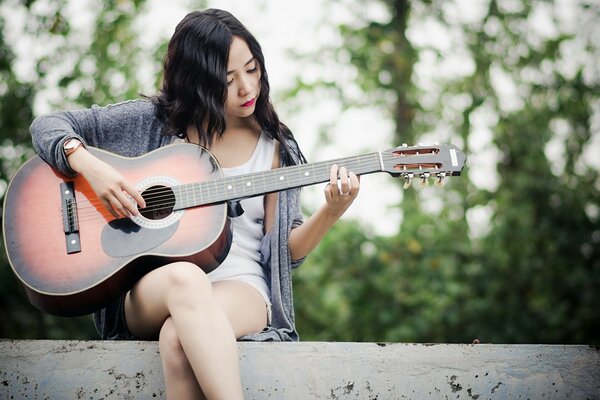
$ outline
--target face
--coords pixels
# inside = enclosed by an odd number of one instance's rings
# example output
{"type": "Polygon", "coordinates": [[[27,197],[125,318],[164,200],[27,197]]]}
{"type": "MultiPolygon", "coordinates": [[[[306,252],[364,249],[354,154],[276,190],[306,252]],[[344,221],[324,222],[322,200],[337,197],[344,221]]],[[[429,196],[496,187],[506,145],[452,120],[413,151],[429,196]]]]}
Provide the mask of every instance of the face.
{"type": "Polygon", "coordinates": [[[248,46],[244,40],[235,35],[229,50],[229,57],[227,69],[227,98],[225,104],[225,113],[226,119],[237,118],[244,118],[252,115],[255,109],[257,99],[260,93],[260,81],[261,73],[259,65],[252,54],[248,46]]]}

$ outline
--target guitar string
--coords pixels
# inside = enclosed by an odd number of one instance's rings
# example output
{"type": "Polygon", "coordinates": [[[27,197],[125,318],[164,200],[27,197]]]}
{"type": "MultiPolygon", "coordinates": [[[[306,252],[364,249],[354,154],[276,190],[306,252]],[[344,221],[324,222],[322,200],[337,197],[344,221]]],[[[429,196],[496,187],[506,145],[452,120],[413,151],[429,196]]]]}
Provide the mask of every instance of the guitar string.
{"type": "MultiPolygon", "coordinates": [[[[179,198],[183,200],[180,202],[188,205],[181,208],[187,208],[199,205],[204,205],[224,202],[223,198],[228,198],[224,195],[223,188],[223,184],[216,181],[201,182],[200,185],[211,186],[217,191],[221,190],[216,197],[204,203],[196,204],[196,202],[189,204],[189,199],[197,197],[199,183],[192,184],[180,185],[173,187],[174,188],[179,188],[180,190],[179,198]],[[191,190],[189,185],[192,185],[191,190]]],[[[154,196],[147,202],[147,207],[140,210],[144,212],[155,212],[163,210],[172,210],[175,204],[172,199],[178,197],[173,194],[172,188],[165,187],[161,187],[153,191],[159,194],[158,196],[154,196]],[[170,200],[166,202],[160,202],[166,199],[170,200]],[[162,193],[168,193],[165,195],[160,195],[162,193]]],[[[77,210],[78,214],[78,220],[85,221],[88,216],[95,218],[97,216],[98,212],[97,208],[90,205],[88,206],[82,206],[77,210]],[[86,212],[85,208],[93,208],[92,212],[86,212]],[[81,213],[78,211],[83,208],[81,213]]],[[[297,184],[306,185],[304,177],[299,179],[290,179],[290,182],[287,188],[292,187],[297,184]]],[[[245,196],[251,197],[254,195],[260,195],[255,191],[248,193],[246,190],[245,193],[237,198],[247,197],[245,196]]],[[[327,179],[323,177],[317,178],[313,184],[316,184],[319,179],[321,179],[321,183],[325,182],[327,179]]],[[[101,213],[101,215],[105,216],[109,215],[114,218],[108,211],[104,212],[104,209],[101,213]]],[[[261,182],[257,178],[256,182],[260,185],[261,182]]],[[[263,184],[266,178],[262,176],[263,184]]],[[[72,219],[72,214],[67,216],[72,219]]],[[[375,172],[376,171],[370,170],[370,172],[375,172]]],[[[241,187],[242,191],[245,188],[241,187]]],[[[200,193],[202,190],[200,187],[200,193]]]]}
{"type": "MultiPolygon", "coordinates": [[[[78,205],[86,203],[90,205],[81,205],[83,211],[76,220],[83,222],[87,219],[97,219],[99,214],[105,217],[107,221],[116,219],[102,206],[98,209],[91,205],[92,202],[85,198],[79,200],[78,205]]],[[[167,205],[159,203],[165,199],[161,193],[165,190],[169,190],[164,187],[159,187],[155,189],[153,188],[146,189],[144,193],[148,193],[151,201],[156,202],[151,205],[158,209],[167,205]]],[[[39,221],[38,229],[56,230],[58,226],[62,226],[62,217],[59,217],[60,214],[51,214],[50,218],[56,221],[46,220],[50,222],[39,221]]],[[[193,188],[209,186],[212,190],[222,189],[222,183],[218,184],[219,181],[206,181],[188,185],[197,185],[193,188]]],[[[381,155],[384,164],[388,165],[390,162],[394,163],[398,161],[402,161],[402,157],[388,152],[381,155]]],[[[288,182],[290,188],[297,183],[305,181],[304,177],[299,179],[289,179],[293,182],[288,182]]],[[[301,171],[314,168],[316,164],[303,164],[298,167],[305,167],[301,171]]],[[[452,175],[452,168],[445,169],[441,168],[435,170],[441,172],[449,172],[448,176],[452,175]]],[[[379,160],[376,167],[371,172],[381,171],[379,160]]],[[[394,167],[388,166],[384,171],[391,172],[394,167]]],[[[398,169],[399,176],[412,171],[405,172],[398,169]]],[[[356,169],[347,163],[349,170],[356,169]]],[[[99,200],[95,199],[97,204],[102,204],[99,200]]],[[[329,162],[329,165],[335,163],[335,160],[329,162]]],[[[265,171],[266,173],[276,171],[275,169],[270,171],[265,171]]],[[[458,169],[460,166],[453,166],[458,169]]],[[[293,167],[285,167],[288,168],[295,168],[293,167]]],[[[442,162],[440,165],[444,165],[442,162]]]]}
{"type": "MultiPolygon", "coordinates": [[[[146,207],[139,210],[143,213],[157,212],[163,210],[171,209],[177,204],[183,205],[183,208],[187,208],[197,205],[205,205],[221,203],[227,199],[230,191],[224,185],[204,182],[204,192],[216,193],[212,195],[204,195],[202,187],[185,187],[185,185],[181,185],[170,188],[164,188],[156,195],[149,198],[145,195],[146,207]],[[208,198],[203,202],[191,201],[197,198],[208,198]]],[[[97,215],[97,208],[94,204],[100,205],[102,203],[98,200],[93,202],[87,201],[87,205],[81,206],[82,201],[78,201],[77,213],[79,220],[84,220],[87,215],[97,215]]],[[[255,190],[248,190],[246,186],[238,184],[236,192],[241,194],[233,198],[251,197],[255,195],[261,195],[255,190]]],[[[289,179],[285,188],[279,190],[284,190],[307,181],[304,179],[289,179]]],[[[269,181],[258,177],[253,182],[254,189],[263,185],[269,181]]]]}
{"type": "MultiPolygon", "coordinates": [[[[173,198],[179,198],[183,200],[179,203],[189,204],[191,199],[208,197],[208,200],[199,205],[223,202],[227,195],[233,189],[227,189],[228,185],[236,185],[236,192],[242,192],[241,198],[257,194],[256,187],[266,188],[268,183],[281,175],[287,175],[285,187],[281,190],[279,185],[273,185],[273,191],[283,190],[306,183],[314,184],[327,181],[329,177],[329,167],[324,171],[318,171],[311,179],[307,180],[303,173],[309,171],[313,173],[318,166],[309,164],[303,164],[287,171],[283,174],[281,170],[270,170],[259,173],[255,173],[250,176],[234,177],[198,183],[186,184],[169,187],[162,187],[152,190],[153,195],[149,196],[144,192],[147,207],[140,210],[144,212],[160,211],[162,209],[168,209],[174,206],[173,198]],[[252,187],[256,190],[250,190],[240,184],[252,180],[252,187]],[[216,196],[211,196],[210,193],[216,193],[216,196]],[[178,195],[173,193],[179,191],[178,195]],[[207,196],[202,193],[207,192],[207,196]]],[[[86,215],[86,211],[91,210],[90,215],[97,215],[97,206],[101,206],[102,202],[97,199],[93,201],[81,200],[77,202],[77,212],[81,221],[86,215]]],[[[357,159],[353,162],[347,162],[348,169],[352,169],[368,167],[370,172],[377,171],[373,167],[379,167],[379,162],[371,162],[367,164],[357,159]]],[[[333,164],[330,160],[328,163],[333,164]]]]}
{"type": "MultiPolygon", "coordinates": [[[[147,207],[140,211],[147,212],[154,212],[171,209],[175,206],[178,197],[183,200],[179,203],[189,204],[185,208],[196,205],[203,205],[223,202],[229,190],[222,191],[224,187],[232,184],[238,184],[241,179],[244,183],[254,177],[252,188],[261,185],[266,188],[267,183],[275,177],[282,175],[281,169],[241,176],[247,179],[232,177],[196,183],[178,185],[171,187],[152,187],[143,192],[147,207]],[[203,197],[203,187],[208,194],[208,201],[190,205],[190,198],[203,197]],[[211,190],[217,193],[216,197],[211,198],[210,194],[211,190]],[[179,189],[179,195],[175,195],[173,189],[179,189]]],[[[300,186],[326,182],[329,174],[329,167],[339,160],[332,160],[325,162],[289,167],[288,175],[297,174],[318,168],[328,164],[327,172],[320,171],[322,176],[313,177],[313,182],[306,183],[306,177],[287,178],[287,189],[296,185],[300,186]]],[[[376,172],[381,170],[379,160],[375,160],[375,162],[361,163],[360,158],[368,158],[374,155],[378,157],[379,153],[372,153],[349,159],[341,159],[350,171],[362,167],[370,167],[369,172],[376,172]]],[[[93,201],[86,201],[87,205],[80,205],[84,203],[79,200],[77,209],[78,219],[83,221],[87,215],[86,211],[92,211],[88,215],[96,216],[98,212],[96,206],[103,204],[97,199],[93,201]]],[[[256,190],[249,192],[241,185],[238,190],[244,192],[239,198],[256,195],[256,190]]],[[[385,161],[398,160],[399,156],[386,154],[384,157],[385,161]]],[[[274,191],[282,190],[275,187],[274,191]]],[[[68,218],[73,217],[69,213],[68,218]]]]}
{"type": "MultiPolygon", "coordinates": [[[[162,194],[166,193],[167,197],[171,196],[169,191],[163,186],[155,188],[151,187],[142,192],[146,195],[145,199],[154,199],[150,194],[155,193],[162,194]]],[[[202,185],[207,186],[213,185],[217,187],[231,181],[239,180],[239,177],[230,177],[228,178],[224,178],[217,181],[209,181],[201,182],[202,185]],[[218,183],[223,182],[225,183],[218,183]]],[[[377,156],[379,153],[373,153],[355,157],[355,159],[339,159],[345,161],[348,166],[349,164],[349,169],[353,169],[351,164],[354,162],[358,162],[360,168],[360,158],[363,157],[377,156]]],[[[300,166],[304,168],[300,168],[297,172],[302,172],[302,170],[312,169],[316,168],[312,165],[316,165],[320,163],[313,164],[307,164],[300,166]]],[[[269,174],[276,175],[281,171],[274,170],[272,171],[268,171],[269,174]]],[[[100,205],[102,201],[98,200],[96,202],[92,202],[92,206],[100,205]]],[[[386,158],[396,159],[397,156],[390,156],[386,153],[386,158]]],[[[328,161],[325,163],[333,164],[336,160],[328,161]]],[[[174,187],[183,187],[187,185],[178,185],[174,187]]],[[[195,191],[191,194],[194,196],[197,189],[192,189],[195,191]]],[[[194,184],[186,184],[189,185],[196,185],[194,184]]],[[[261,174],[259,172],[255,175],[261,174]]]]}
{"type": "MultiPolygon", "coordinates": [[[[225,185],[232,182],[239,181],[241,177],[250,178],[254,177],[260,179],[267,180],[272,178],[264,175],[271,175],[276,176],[281,175],[282,172],[280,168],[277,170],[270,170],[247,175],[223,178],[216,180],[200,182],[203,186],[212,186],[217,187],[225,185]]],[[[304,167],[295,171],[291,169],[283,172],[288,174],[288,176],[295,172],[297,173],[302,172],[305,170],[311,170],[315,168],[312,164],[305,164],[300,167],[304,167]]],[[[144,193],[150,193],[150,194],[154,191],[159,193],[163,192],[164,187],[159,187],[155,189],[151,188],[147,189],[144,193]]],[[[178,185],[173,187],[182,187],[186,185],[186,184],[182,185],[178,185]]],[[[282,169],[293,168],[295,167],[288,167],[282,169]]],[[[187,184],[188,185],[193,185],[197,183],[187,184]]],[[[358,166],[361,164],[359,160],[358,162],[358,166]]],[[[265,184],[259,181],[257,182],[265,184]]]]}

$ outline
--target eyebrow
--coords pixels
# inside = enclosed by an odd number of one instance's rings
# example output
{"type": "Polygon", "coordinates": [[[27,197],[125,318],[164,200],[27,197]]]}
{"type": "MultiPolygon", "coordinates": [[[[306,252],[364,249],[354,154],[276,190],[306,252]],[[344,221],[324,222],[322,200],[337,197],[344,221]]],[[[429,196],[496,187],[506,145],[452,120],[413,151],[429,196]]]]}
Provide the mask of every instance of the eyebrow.
{"type": "MultiPolygon", "coordinates": [[[[255,60],[255,57],[252,57],[251,59],[247,61],[244,65],[244,67],[246,66],[255,60]]],[[[227,71],[227,75],[231,74],[235,72],[235,70],[231,70],[233,71],[227,71]]]]}

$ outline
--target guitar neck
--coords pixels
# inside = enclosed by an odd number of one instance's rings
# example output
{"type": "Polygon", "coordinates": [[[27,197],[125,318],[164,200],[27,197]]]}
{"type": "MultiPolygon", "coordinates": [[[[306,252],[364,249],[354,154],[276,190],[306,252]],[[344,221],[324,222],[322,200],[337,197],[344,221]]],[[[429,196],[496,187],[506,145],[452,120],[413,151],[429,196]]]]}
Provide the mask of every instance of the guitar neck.
{"type": "Polygon", "coordinates": [[[176,199],[174,210],[206,205],[221,203],[233,200],[257,196],[288,189],[312,185],[329,181],[330,168],[334,164],[345,167],[358,175],[362,175],[382,171],[381,153],[377,152],[367,154],[314,163],[291,166],[259,172],[229,177],[208,181],[178,185],[172,188],[176,199]]]}

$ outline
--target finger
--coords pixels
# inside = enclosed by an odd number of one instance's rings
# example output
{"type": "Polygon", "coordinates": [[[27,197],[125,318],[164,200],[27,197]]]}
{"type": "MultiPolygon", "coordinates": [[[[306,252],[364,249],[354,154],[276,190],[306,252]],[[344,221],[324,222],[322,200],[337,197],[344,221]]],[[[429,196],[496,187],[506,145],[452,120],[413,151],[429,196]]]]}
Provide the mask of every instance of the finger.
{"type": "Polygon", "coordinates": [[[360,189],[360,177],[358,176],[353,172],[349,172],[349,178],[351,185],[351,194],[354,195],[358,194],[358,193],[360,189]]]}
{"type": "Polygon", "coordinates": [[[123,184],[123,191],[120,193],[124,196],[120,196],[119,199],[124,206],[131,215],[139,215],[140,213],[138,208],[145,208],[146,205],[144,200],[140,193],[130,184],[123,184]],[[123,199],[127,200],[123,203],[123,199]]]}
{"type": "Polygon", "coordinates": [[[331,166],[330,173],[330,180],[329,184],[332,197],[339,193],[337,182],[338,182],[338,167],[335,163],[331,166]]]}
{"type": "Polygon", "coordinates": [[[117,197],[113,197],[113,198],[110,202],[111,205],[114,211],[118,214],[118,218],[122,218],[130,216],[129,215],[128,211],[127,211],[117,197]]]}
{"type": "Polygon", "coordinates": [[[132,202],[132,198],[127,192],[119,191],[121,192],[115,193],[115,197],[117,201],[117,209],[123,216],[127,217],[131,215],[136,215],[140,213],[137,209],[136,204],[133,200],[132,202]]]}
{"type": "MultiPolygon", "coordinates": [[[[332,185],[329,183],[325,186],[324,191],[326,201],[330,201],[333,197],[332,190],[332,185]]],[[[337,190],[337,187],[336,188],[337,190]]]]}
{"type": "Polygon", "coordinates": [[[131,196],[140,207],[141,208],[145,208],[146,206],[145,200],[142,196],[140,192],[131,184],[127,181],[123,186],[124,191],[131,196]]]}
{"type": "Polygon", "coordinates": [[[101,198],[101,201],[104,206],[109,213],[114,217],[116,218],[120,218],[119,214],[114,210],[110,202],[107,200],[103,198],[101,198]]]}
{"type": "Polygon", "coordinates": [[[346,167],[341,167],[339,170],[339,174],[340,182],[339,191],[341,195],[347,195],[349,194],[351,189],[351,185],[346,167]]]}

